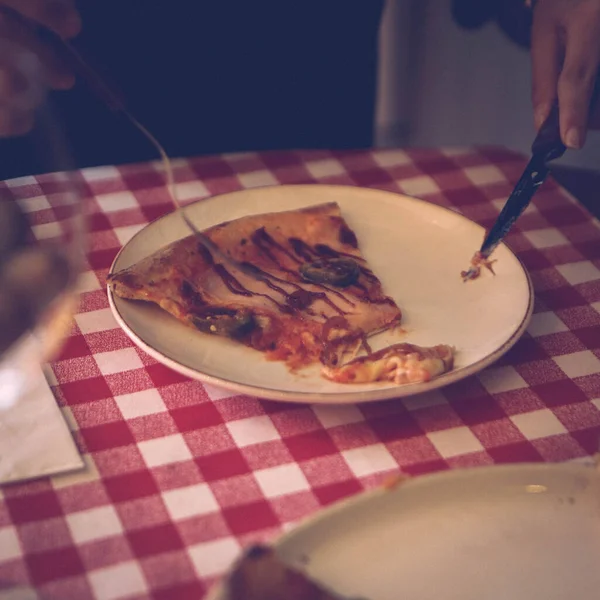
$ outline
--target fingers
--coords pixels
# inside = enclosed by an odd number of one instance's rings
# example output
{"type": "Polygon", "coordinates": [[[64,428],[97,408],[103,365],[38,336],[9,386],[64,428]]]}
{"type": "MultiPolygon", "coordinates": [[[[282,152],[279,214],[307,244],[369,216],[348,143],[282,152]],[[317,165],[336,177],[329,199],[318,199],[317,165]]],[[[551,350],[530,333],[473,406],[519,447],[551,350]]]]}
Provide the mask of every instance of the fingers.
{"type": "Polygon", "coordinates": [[[557,96],[557,90],[562,56],[558,26],[549,14],[537,10],[533,21],[531,50],[532,72],[532,101],[534,112],[534,121],[536,129],[540,128],[548,116],[557,96]]]}
{"type": "Polygon", "coordinates": [[[30,131],[32,129],[34,121],[34,115],[32,111],[23,111],[12,107],[0,106],[0,135],[7,137],[23,135],[30,131]]]}
{"type": "Polygon", "coordinates": [[[79,32],[81,28],[81,20],[74,4],[74,0],[0,0],[0,4],[7,6],[18,12],[24,16],[37,22],[51,29],[64,38],[68,38],[76,36],[79,32]]]}
{"type": "Polygon", "coordinates": [[[69,89],[74,83],[74,78],[71,72],[50,47],[39,39],[36,35],[20,22],[0,13],[0,33],[1,49],[0,56],[4,58],[0,67],[12,65],[14,70],[18,70],[20,65],[21,70],[28,68],[24,50],[28,51],[36,56],[42,67],[41,71],[44,78],[43,84],[55,89],[69,89]]]}
{"type": "Polygon", "coordinates": [[[10,64],[0,64],[0,136],[6,137],[26,134],[32,128],[34,111],[41,98],[41,93],[30,83],[25,75],[10,64]]]}
{"type": "MultiPolygon", "coordinates": [[[[49,45],[43,42],[26,24],[11,16],[0,12],[0,136],[13,136],[25,134],[32,128],[35,108],[43,101],[45,89],[69,89],[74,83],[74,76],[49,45]]],[[[25,5],[29,0],[23,0],[25,5]]],[[[0,5],[4,0],[0,0],[0,5]]]]}
{"type": "MultiPolygon", "coordinates": [[[[33,112],[39,101],[41,95],[30,83],[25,74],[17,69],[14,64],[0,64],[0,136],[5,137],[25,134],[30,130],[33,124],[33,112]]],[[[5,48],[7,43],[2,43],[0,47],[5,48]]]]}
{"type": "Polygon", "coordinates": [[[560,110],[560,118],[561,136],[565,144],[571,148],[581,148],[584,144],[589,114],[591,97],[600,60],[600,11],[586,19],[578,20],[578,26],[569,29],[566,33],[566,52],[563,68],[558,83],[558,94],[560,110]]]}
{"type": "Polygon", "coordinates": [[[17,98],[24,94],[28,90],[29,85],[25,76],[7,65],[0,65],[0,97],[11,103],[17,98]]]}

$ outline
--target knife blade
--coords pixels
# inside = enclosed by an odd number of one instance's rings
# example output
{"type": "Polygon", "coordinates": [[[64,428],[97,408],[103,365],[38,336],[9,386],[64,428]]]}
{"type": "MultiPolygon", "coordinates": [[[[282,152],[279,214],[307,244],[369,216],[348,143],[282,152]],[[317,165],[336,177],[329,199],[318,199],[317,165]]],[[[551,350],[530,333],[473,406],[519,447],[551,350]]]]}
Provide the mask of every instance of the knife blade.
{"type": "Polygon", "coordinates": [[[180,203],[178,198],[170,159],[161,143],[128,109],[123,98],[113,85],[109,83],[69,41],[63,39],[50,29],[25,17],[15,10],[4,6],[0,6],[0,13],[15,21],[48,44],[74,73],[80,77],[94,94],[112,111],[123,115],[156,149],[164,165],[167,187],[176,210],[188,228],[198,240],[212,255],[251,278],[262,282],[266,282],[266,277],[248,265],[241,263],[225,253],[205,234],[198,229],[191,220],[180,203]]]}
{"type": "Polygon", "coordinates": [[[549,115],[540,129],[532,145],[532,156],[525,169],[490,230],[486,234],[480,249],[472,260],[470,268],[461,274],[464,281],[476,278],[479,274],[481,264],[491,269],[489,257],[506,236],[514,224],[530,203],[535,193],[545,180],[550,170],[548,163],[562,156],[566,152],[566,147],[561,140],[559,120],[559,108],[556,102],[549,115]]]}

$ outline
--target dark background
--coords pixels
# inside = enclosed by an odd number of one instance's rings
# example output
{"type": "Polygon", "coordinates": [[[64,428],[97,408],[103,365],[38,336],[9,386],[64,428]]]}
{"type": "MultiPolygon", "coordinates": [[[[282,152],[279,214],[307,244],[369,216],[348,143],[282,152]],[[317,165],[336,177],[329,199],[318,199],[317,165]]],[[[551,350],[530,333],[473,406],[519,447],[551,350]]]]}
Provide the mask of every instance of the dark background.
{"type": "MultiPolygon", "coordinates": [[[[301,2],[220,0],[80,0],[76,3],[82,15],[83,30],[73,43],[91,63],[119,89],[129,108],[158,138],[172,157],[235,151],[292,148],[358,148],[372,145],[376,76],[378,31],[384,2],[380,0],[305,0],[301,2]]],[[[72,91],[51,93],[54,119],[61,125],[76,167],[157,159],[155,150],[125,119],[109,111],[80,80],[72,91]]],[[[44,131],[39,127],[27,138],[0,140],[0,179],[60,169],[60,157],[31,152],[38,139],[44,149],[44,131]]]]}

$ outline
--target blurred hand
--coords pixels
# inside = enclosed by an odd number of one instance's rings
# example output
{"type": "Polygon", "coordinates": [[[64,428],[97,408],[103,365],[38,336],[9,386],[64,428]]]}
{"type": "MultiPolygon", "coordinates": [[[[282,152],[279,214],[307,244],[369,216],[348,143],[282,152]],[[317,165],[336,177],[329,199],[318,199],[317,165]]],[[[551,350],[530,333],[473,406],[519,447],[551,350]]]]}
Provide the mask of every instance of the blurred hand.
{"type": "Polygon", "coordinates": [[[66,39],[77,35],[81,27],[80,19],[74,5],[74,0],[0,0],[0,136],[4,137],[25,134],[32,128],[34,120],[34,111],[43,100],[43,94],[39,92],[44,89],[69,89],[74,83],[74,76],[59,59],[50,47],[37,37],[17,19],[8,12],[3,12],[2,8],[9,8],[36,23],[42,24],[66,39]]]}
{"type": "Polygon", "coordinates": [[[537,0],[534,11],[531,48],[533,85],[532,94],[536,129],[540,127],[548,115],[554,101],[558,98],[560,113],[560,126],[562,139],[566,146],[572,148],[582,148],[588,127],[600,126],[600,107],[596,107],[590,119],[589,111],[590,99],[600,64],[600,0],[537,0]]]}

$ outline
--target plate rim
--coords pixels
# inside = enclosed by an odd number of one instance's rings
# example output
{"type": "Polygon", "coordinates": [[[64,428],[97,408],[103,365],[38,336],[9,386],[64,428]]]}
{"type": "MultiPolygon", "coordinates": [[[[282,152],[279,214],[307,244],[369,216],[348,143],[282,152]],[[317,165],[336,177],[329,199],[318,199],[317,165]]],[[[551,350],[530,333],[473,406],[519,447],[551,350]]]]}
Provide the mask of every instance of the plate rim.
{"type": "MultiPolygon", "coordinates": [[[[135,344],[160,363],[191,379],[243,395],[249,395],[263,399],[294,403],[316,403],[326,405],[352,404],[395,399],[412,396],[436,390],[474,375],[494,363],[513,347],[527,329],[533,313],[534,303],[534,289],[530,275],[524,264],[511,248],[502,241],[501,245],[516,259],[526,277],[528,292],[528,305],[521,322],[508,340],[493,352],[481,359],[465,367],[450,371],[426,383],[384,387],[360,391],[336,392],[309,392],[282,390],[275,388],[265,388],[249,384],[245,384],[208,374],[182,364],[171,358],[152,346],[131,329],[117,307],[113,293],[109,285],[106,286],[110,309],[118,324],[125,333],[135,344]]],[[[397,195],[418,203],[448,212],[486,232],[483,227],[462,214],[451,209],[404,193],[359,186],[309,183],[260,186],[240,189],[195,200],[184,206],[184,210],[207,201],[245,192],[250,190],[292,188],[328,188],[371,191],[397,195]]],[[[149,222],[133,235],[119,250],[111,264],[108,274],[112,274],[123,252],[134,239],[149,227],[174,214],[176,209],[149,222]]]]}
{"type": "Polygon", "coordinates": [[[311,527],[316,526],[322,521],[340,512],[361,504],[367,504],[377,497],[390,494],[400,496],[405,493],[405,489],[417,486],[435,485],[454,480],[458,483],[466,479],[481,478],[492,476],[496,479],[524,474],[531,472],[532,474],[554,472],[574,475],[579,474],[591,475],[600,481],[600,465],[597,459],[591,456],[592,464],[584,464],[573,462],[552,463],[546,462],[526,462],[483,465],[439,471],[413,476],[398,473],[400,478],[398,482],[383,483],[374,488],[363,491],[337,501],[317,511],[289,531],[284,532],[275,539],[274,548],[286,543],[296,535],[311,527]]]}
{"type": "MultiPolygon", "coordinates": [[[[493,475],[495,479],[514,476],[531,472],[531,474],[552,472],[583,476],[600,480],[600,459],[595,454],[591,458],[592,464],[585,464],[573,462],[552,463],[544,462],[529,462],[483,465],[439,471],[413,476],[405,476],[399,471],[400,481],[395,484],[383,483],[376,487],[356,493],[319,509],[301,521],[289,531],[285,531],[267,544],[277,552],[283,545],[294,542],[294,537],[303,535],[306,531],[339,514],[370,503],[379,497],[390,494],[395,496],[395,502],[400,502],[406,489],[417,486],[429,486],[454,480],[458,484],[466,479],[483,478],[493,475]]],[[[209,590],[207,600],[226,600],[224,581],[235,563],[233,561],[209,590]]]]}

